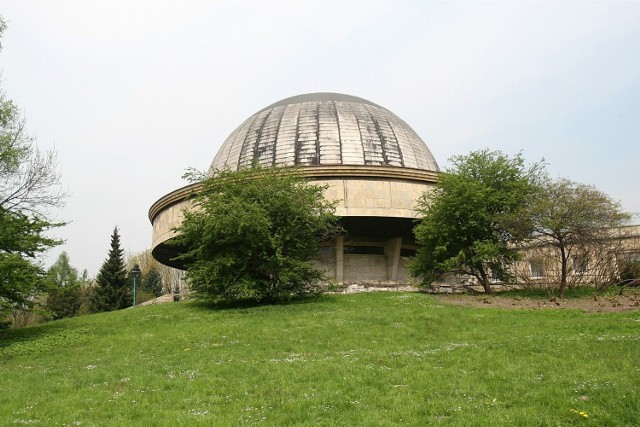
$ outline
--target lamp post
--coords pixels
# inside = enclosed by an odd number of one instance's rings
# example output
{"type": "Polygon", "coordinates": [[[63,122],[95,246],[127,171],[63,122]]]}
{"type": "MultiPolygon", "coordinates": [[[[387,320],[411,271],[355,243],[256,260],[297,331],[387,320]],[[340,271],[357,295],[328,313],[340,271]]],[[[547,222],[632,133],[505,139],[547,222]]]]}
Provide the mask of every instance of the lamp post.
{"type": "Polygon", "coordinates": [[[135,264],[131,271],[131,274],[133,278],[133,306],[137,305],[136,304],[136,281],[137,277],[141,272],[140,268],[138,264],[135,264]]]}

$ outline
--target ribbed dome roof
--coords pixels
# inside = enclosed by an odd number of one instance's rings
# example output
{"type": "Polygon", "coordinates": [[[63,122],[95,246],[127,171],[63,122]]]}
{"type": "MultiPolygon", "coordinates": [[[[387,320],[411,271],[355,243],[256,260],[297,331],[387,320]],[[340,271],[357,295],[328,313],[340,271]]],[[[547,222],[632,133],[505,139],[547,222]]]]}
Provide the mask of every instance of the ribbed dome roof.
{"type": "Polygon", "coordinates": [[[210,175],[214,170],[228,168],[233,170],[257,163],[264,166],[363,165],[394,166],[436,171],[440,169],[427,146],[409,125],[387,109],[361,98],[337,93],[313,93],[286,98],[263,109],[247,119],[226,139],[214,159],[209,170],[210,175]]]}

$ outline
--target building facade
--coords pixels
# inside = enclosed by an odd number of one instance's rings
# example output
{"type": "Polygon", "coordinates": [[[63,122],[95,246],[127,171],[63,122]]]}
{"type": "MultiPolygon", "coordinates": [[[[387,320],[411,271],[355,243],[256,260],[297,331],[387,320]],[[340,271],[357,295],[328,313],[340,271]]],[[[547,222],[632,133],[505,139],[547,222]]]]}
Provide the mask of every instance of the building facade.
{"type": "MultiPolygon", "coordinates": [[[[381,282],[404,283],[409,279],[404,257],[414,254],[417,248],[412,231],[417,214],[416,203],[422,195],[431,191],[439,170],[437,163],[426,144],[409,125],[387,109],[361,98],[336,93],[317,93],[296,96],[279,101],[257,112],[236,128],[221,146],[211,164],[208,174],[214,177],[216,170],[234,170],[256,164],[266,167],[296,167],[310,182],[329,186],[324,196],[337,202],[336,214],[340,217],[347,234],[323,245],[318,257],[319,266],[325,270],[327,277],[339,283],[358,282],[381,282]]],[[[179,268],[186,267],[174,259],[180,250],[167,244],[182,221],[182,210],[190,208],[189,196],[200,189],[197,183],[169,192],[152,205],[148,215],[153,226],[152,254],[161,263],[179,268]]]]}

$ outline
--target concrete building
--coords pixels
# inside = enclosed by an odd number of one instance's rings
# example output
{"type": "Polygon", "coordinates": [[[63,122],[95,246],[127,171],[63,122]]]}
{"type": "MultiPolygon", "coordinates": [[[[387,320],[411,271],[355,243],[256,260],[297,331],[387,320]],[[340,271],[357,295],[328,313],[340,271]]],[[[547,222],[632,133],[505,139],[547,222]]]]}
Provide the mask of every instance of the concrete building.
{"type": "MultiPolygon", "coordinates": [[[[255,113],[236,128],[222,145],[212,162],[208,174],[226,168],[234,170],[257,163],[266,167],[299,167],[306,178],[321,185],[327,184],[326,198],[338,201],[337,211],[348,234],[324,245],[317,258],[328,277],[338,282],[406,282],[409,276],[402,257],[414,254],[417,247],[412,233],[417,198],[431,190],[439,169],[436,161],[425,143],[408,124],[387,109],[361,98],[335,93],[316,93],[296,96],[279,101],[255,113]]],[[[199,189],[199,184],[192,184],[167,194],[152,205],[148,214],[153,227],[152,255],[159,261],[172,267],[185,268],[173,258],[177,255],[177,250],[165,243],[175,235],[173,230],[182,220],[182,210],[190,207],[188,197],[199,189]]]]}

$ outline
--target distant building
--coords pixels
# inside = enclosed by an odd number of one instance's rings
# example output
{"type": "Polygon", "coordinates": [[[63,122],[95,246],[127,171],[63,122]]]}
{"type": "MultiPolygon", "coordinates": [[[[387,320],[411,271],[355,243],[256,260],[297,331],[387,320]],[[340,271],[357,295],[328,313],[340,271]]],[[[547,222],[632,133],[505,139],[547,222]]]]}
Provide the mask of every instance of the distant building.
{"type": "MultiPolygon", "coordinates": [[[[631,225],[622,227],[602,230],[597,239],[573,247],[568,263],[567,287],[575,287],[596,285],[640,285],[640,225],[631,225]]],[[[511,288],[557,288],[561,278],[561,261],[558,249],[539,240],[534,239],[518,248],[522,259],[514,263],[510,272],[515,278],[515,282],[505,283],[498,278],[492,279],[492,288],[499,290],[511,288]]],[[[469,290],[482,291],[482,287],[475,278],[464,274],[446,273],[433,286],[433,291],[448,293],[469,290]]]]}
{"type": "MultiPolygon", "coordinates": [[[[569,259],[567,282],[569,286],[583,286],[596,283],[600,284],[621,282],[626,268],[635,263],[640,263],[640,225],[630,225],[618,228],[602,230],[597,239],[574,247],[569,259]]],[[[560,281],[561,269],[559,254],[557,249],[547,244],[541,244],[534,239],[530,244],[520,249],[523,258],[514,265],[514,272],[519,286],[545,287],[554,286],[560,281]]]]}

